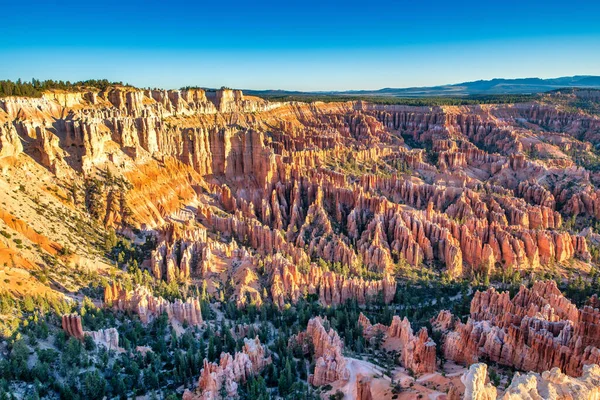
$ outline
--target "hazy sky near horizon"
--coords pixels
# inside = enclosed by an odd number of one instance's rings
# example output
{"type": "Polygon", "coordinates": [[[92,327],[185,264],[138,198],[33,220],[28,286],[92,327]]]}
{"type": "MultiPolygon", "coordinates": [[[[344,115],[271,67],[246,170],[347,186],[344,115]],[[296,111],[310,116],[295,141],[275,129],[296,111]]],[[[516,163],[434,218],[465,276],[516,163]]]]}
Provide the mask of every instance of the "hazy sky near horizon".
{"type": "Polygon", "coordinates": [[[540,77],[545,78],[572,75],[600,75],[600,2],[589,0],[553,1],[526,0],[484,1],[338,1],[152,1],[32,1],[8,2],[2,6],[4,17],[0,29],[0,79],[58,79],[74,81],[93,78],[105,78],[144,87],[176,88],[188,85],[258,89],[321,90],[376,89],[386,87],[425,86],[493,78],[540,77]]]}

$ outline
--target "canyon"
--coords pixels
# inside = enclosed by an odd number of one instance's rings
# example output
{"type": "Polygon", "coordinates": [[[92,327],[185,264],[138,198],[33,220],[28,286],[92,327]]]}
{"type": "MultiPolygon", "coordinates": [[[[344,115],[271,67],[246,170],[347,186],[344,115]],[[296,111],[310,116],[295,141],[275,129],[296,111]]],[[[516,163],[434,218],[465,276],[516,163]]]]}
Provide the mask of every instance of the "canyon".
{"type": "Polygon", "coordinates": [[[168,347],[160,343],[150,346],[129,330],[131,320],[149,332],[158,329],[169,343],[191,345],[186,367],[169,365],[176,374],[167,384],[186,400],[237,397],[240,391],[260,388],[266,375],[270,392],[291,390],[292,383],[278,385],[284,365],[297,365],[292,374],[324,398],[339,391],[351,398],[367,399],[425,395],[434,398],[496,399],[539,398],[567,398],[577,387],[583,398],[595,398],[600,360],[600,304],[597,297],[571,300],[560,290],[568,284],[595,287],[600,249],[597,221],[600,217],[599,116],[565,104],[591,99],[593,92],[552,93],[530,102],[497,104],[422,106],[362,102],[272,102],[231,89],[207,90],[199,89],[163,90],[111,85],[105,88],[82,87],[75,90],[48,90],[39,97],[0,97],[0,265],[4,292],[15,298],[41,298],[64,302],[58,324],[67,337],[84,343],[88,335],[94,342],[136,360],[134,348],[152,354],[168,347]],[[97,318],[99,330],[84,331],[77,305],[87,296],[99,311],[113,317],[97,318]],[[462,285],[466,288],[438,298],[410,299],[411,290],[462,285]],[[206,354],[187,342],[210,341],[228,344],[206,354]],[[486,362],[505,378],[502,385],[488,383],[486,362]],[[447,308],[466,301],[468,312],[455,315],[447,308]],[[521,371],[510,380],[503,367],[521,371]]]}

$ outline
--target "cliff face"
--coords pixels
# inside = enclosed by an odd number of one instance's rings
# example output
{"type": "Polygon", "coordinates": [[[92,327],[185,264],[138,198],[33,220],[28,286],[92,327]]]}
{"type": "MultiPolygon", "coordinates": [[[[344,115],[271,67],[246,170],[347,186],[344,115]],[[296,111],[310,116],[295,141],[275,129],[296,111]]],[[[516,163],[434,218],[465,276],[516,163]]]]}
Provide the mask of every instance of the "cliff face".
{"type": "Polygon", "coordinates": [[[522,286],[517,295],[511,299],[507,292],[499,293],[492,288],[485,292],[477,292],[472,300],[470,318],[466,324],[457,323],[452,331],[446,333],[443,347],[446,358],[467,364],[483,359],[514,367],[520,370],[539,372],[557,367],[570,376],[580,376],[585,365],[600,363],[600,311],[589,306],[579,309],[561,294],[554,281],[540,282],[535,283],[530,290],[522,286]]]}

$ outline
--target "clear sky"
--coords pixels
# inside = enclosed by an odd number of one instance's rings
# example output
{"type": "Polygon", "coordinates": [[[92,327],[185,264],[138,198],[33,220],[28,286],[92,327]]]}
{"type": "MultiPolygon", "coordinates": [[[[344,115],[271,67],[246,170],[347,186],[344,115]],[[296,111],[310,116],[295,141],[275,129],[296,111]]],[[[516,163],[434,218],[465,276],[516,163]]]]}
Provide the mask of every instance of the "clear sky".
{"type": "Polygon", "coordinates": [[[105,78],[145,87],[176,88],[187,85],[260,89],[317,90],[374,89],[389,87],[425,86],[499,77],[554,77],[572,75],[600,75],[600,0],[542,1],[537,0],[469,1],[315,1],[311,0],[249,1],[214,0],[210,1],[85,1],[12,0],[3,4],[0,28],[0,79],[58,79],[75,81],[92,78],[105,78]]]}

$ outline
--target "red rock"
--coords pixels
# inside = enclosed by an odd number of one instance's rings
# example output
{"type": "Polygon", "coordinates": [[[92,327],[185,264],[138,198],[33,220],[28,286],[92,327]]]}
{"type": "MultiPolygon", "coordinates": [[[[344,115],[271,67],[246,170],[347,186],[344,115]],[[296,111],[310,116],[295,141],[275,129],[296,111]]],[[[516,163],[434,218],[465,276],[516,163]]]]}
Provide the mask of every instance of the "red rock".
{"type": "Polygon", "coordinates": [[[346,360],[342,354],[343,343],[336,332],[330,327],[328,331],[323,324],[328,322],[318,317],[309,320],[306,330],[290,338],[290,345],[296,344],[301,346],[307,354],[312,348],[313,356],[316,360],[314,373],[310,375],[308,379],[311,384],[315,386],[320,386],[340,380],[348,380],[350,376],[350,372],[346,366],[346,360]]]}
{"type": "Polygon", "coordinates": [[[356,394],[357,392],[356,400],[372,400],[373,398],[371,390],[370,379],[359,374],[356,378],[356,394]]]}
{"type": "Polygon", "coordinates": [[[83,340],[85,336],[90,336],[96,344],[102,345],[109,349],[118,350],[119,348],[119,336],[118,332],[115,328],[101,329],[97,331],[83,331],[81,317],[76,314],[67,314],[62,316],[62,328],[68,335],[74,337],[79,340],[83,340]]]}
{"type": "Polygon", "coordinates": [[[449,310],[441,310],[438,315],[430,320],[432,326],[434,330],[443,332],[447,332],[454,329],[456,323],[456,319],[449,310]]]}
{"type": "Polygon", "coordinates": [[[143,323],[147,323],[164,312],[168,315],[169,320],[175,320],[181,323],[186,321],[191,325],[199,326],[203,324],[201,309],[199,300],[195,298],[189,298],[183,303],[179,298],[173,302],[169,302],[161,297],[154,297],[146,287],[137,287],[134,291],[129,291],[114,283],[113,285],[105,287],[104,301],[105,305],[121,311],[131,311],[137,314],[143,323]]]}
{"type": "Polygon", "coordinates": [[[445,335],[443,348],[446,359],[468,364],[484,359],[528,371],[543,371],[558,367],[570,376],[580,376],[584,365],[600,362],[600,324],[600,311],[587,306],[579,310],[559,292],[554,281],[535,282],[531,290],[522,286],[518,294],[512,300],[507,292],[499,293],[492,288],[485,292],[477,292],[471,303],[471,315],[467,324],[458,323],[454,330],[445,335]]]}
{"type": "Polygon", "coordinates": [[[65,332],[70,336],[72,336],[79,340],[83,340],[84,334],[81,321],[81,316],[74,314],[68,314],[62,316],[62,327],[65,332]]]}
{"type": "Polygon", "coordinates": [[[401,320],[398,316],[394,316],[391,324],[389,327],[379,324],[373,326],[365,315],[361,313],[359,317],[359,323],[363,328],[363,334],[368,340],[372,340],[379,332],[385,332],[383,338],[387,344],[388,339],[398,339],[397,344],[399,348],[401,364],[406,368],[411,370],[418,375],[426,373],[434,372],[436,368],[436,344],[429,337],[426,328],[422,328],[415,337],[409,321],[405,318],[401,320]]]}
{"type": "Polygon", "coordinates": [[[222,353],[219,364],[209,362],[206,358],[204,360],[197,387],[194,392],[186,390],[182,398],[188,400],[215,400],[220,399],[219,391],[224,385],[229,398],[235,398],[238,394],[238,383],[246,382],[247,379],[259,373],[264,367],[272,362],[271,358],[266,356],[265,350],[257,336],[254,340],[248,339],[244,339],[244,345],[241,352],[236,352],[234,356],[228,353],[222,353]]]}

